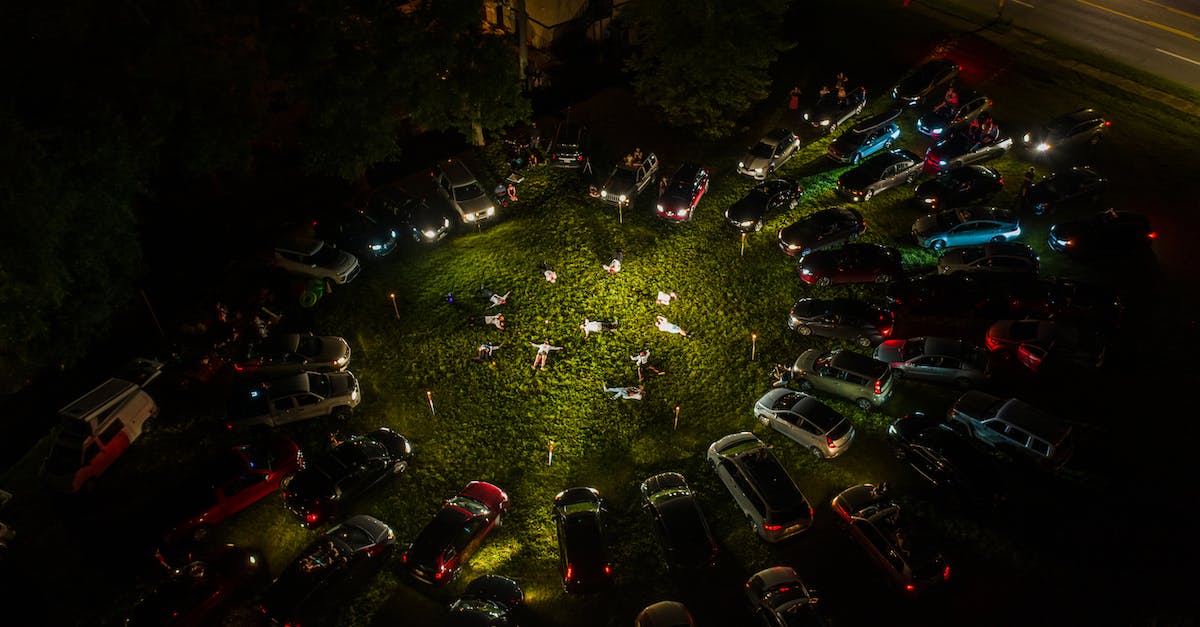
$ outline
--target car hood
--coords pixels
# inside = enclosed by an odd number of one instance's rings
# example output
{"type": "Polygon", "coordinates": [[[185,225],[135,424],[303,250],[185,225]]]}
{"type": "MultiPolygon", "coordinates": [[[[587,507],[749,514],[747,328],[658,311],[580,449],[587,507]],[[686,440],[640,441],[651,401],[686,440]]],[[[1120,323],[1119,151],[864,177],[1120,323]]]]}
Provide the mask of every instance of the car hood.
{"type": "Polygon", "coordinates": [[[897,362],[902,360],[902,348],[904,344],[904,340],[887,340],[874,349],[874,359],[888,363],[897,362]]]}
{"type": "Polygon", "coordinates": [[[358,263],[357,258],[352,254],[343,250],[338,250],[336,258],[330,265],[331,270],[340,275],[350,272],[358,263]]]}
{"type": "Polygon", "coordinates": [[[762,217],[765,211],[768,198],[763,194],[756,192],[751,192],[750,194],[739,200],[729,207],[726,214],[728,219],[732,222],[739,223],[747,221],[755,221],[762,217]]]}
{"type": "Polygon", "coordinates": [[[603,189],[605,191],[610,195],[614,195],[618,196],[622,195],[631,196],[635,186],[634,181],[624,180],[611,180],[606,183],[603,189]]]}
{"type": "Polygon", "coordinates": [[[464,201],[459,201],[458,205],[465,214],[472,214],[486,211],[494,208],[494,203],[486,193],[481,195],[464,201]]]}
{"type": "Polygon", "coordinates": [[[828,150],[831,154],[838,156],[842,156],[852,152],[863,145],[863,140],[865,136],[860,134],[848,132],[842,134],[829,145],[828,150]]]}
{"type": "Polygon", "coordinates": [[[745,169],[749,169],[751,170],[760,168],[765,170],[769,162],[768,158],[755,156],[747,152],[742,158],[741,161],[745,169]]]}

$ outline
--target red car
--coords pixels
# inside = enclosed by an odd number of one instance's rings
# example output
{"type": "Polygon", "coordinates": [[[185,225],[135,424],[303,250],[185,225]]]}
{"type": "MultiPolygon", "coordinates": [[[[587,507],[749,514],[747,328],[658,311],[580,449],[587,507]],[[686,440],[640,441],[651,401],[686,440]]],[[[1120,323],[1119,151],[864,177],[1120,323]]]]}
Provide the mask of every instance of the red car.
{"type": "Polygon", "coordinates": [[[440,586],[450,582],[499,522],[502,515],[507,511],[509,500],[505,491],[490,483],[473,480],[455,496],[445,501],[441,509],[409,546],[402,557],[403,566],[413,578],[430,585],[440,586]]]}
{"type": "Polygon", "coordinates": [[[694,163],[684,161],[661,192],[656,207],[656,213],[658,217],[678,222],[688,221],[692,219],[696,206],[707,190],[709,179],[708,169],[694,163]]]}
{"type": "Polygon", "coordinates": [[[817,250],[804,256],[799,263],[797,270],[804,283],[826,286],[836,283],[857,283],[870,282],[885,283],[899,278],[901,274],[901,256],[898,250],[892,247],[867,243],[848,243],[836,248],[817,250]]]}
{"type": "Polygon", "coordinates": [[[176,488],[163,503],[163,510],[174,514],[171,520],[184,520],[167,533],[166,540],[169,545],[200,538],[208,528],[221,522],[278,490],[283,480],[304,467],[303,453],[295,442],[281,436],[275,436],[265,441],[234,446],[215,458],[208,460],[196,474],[178,483],[176,488]]]}

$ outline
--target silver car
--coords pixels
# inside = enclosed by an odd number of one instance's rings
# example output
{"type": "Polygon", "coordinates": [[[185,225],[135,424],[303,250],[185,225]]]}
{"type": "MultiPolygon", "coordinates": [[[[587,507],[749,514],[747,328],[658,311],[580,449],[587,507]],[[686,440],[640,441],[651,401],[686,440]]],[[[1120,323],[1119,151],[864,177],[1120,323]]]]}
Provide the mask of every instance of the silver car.
{"type": "Polygon", "coordinates": [[[276,266],[296,275],[320,279],[326,279],[337,284],[349,283],[359,274],[361,267],[357,258],[352,254],[329,245],[324,240],[305,238],[285,238],[277,242],[274,251],[274,262],[276,266]]]}
{"type": "Polygon", "coordinates": [[[460,217],[463,222],[468,224],[477,223],[495,215],[495,201],[488,195],[483,186],[464,164],[460,160],[451,158],[438,164],[434,170],[436,186],[440,194],[446,199],[450,206],[460,217]]]}
{"type": "Polygon", "coordinates": [[[961,396],[948,411],[947,418],[952,426],[958,425],[970,435],[988,445],[1030,456],[1050,466],[1059,466],[1069,458],[1073,448],[1072,427],[1061,419],[1022,400],[1015,398],[1003,398],[977,391],[968,391],[961,396]]]}
{"type": "Polygon", "coordinates": [[[767,542],[778,542],[794,536],[808,529],[812,524],[813,509],[787,472],[771,452],[770,447],[749,432],[740,432],[725,436],[712,443],[708,449],[707,459],[751,524],[752,529],[767,542]]]}
{"type": "Polygon", "coordinates": [[[361,400],[358,380],[350,371],[328,373],[306,372],[237,387],[231,399],[228,428],[262,425],[274,427],[299,421],[328,416],[340,421],[348,419],[352,410],[361,400]]]}
{"type": "Polygon", "coordinates": [[[958,272],[1020,272],[1036,274],[1039,270],[1040,258],[1036,251],[1025,243],[1004,241],[977,245],[952,247],[944,250],[937,262],[938,274],[950,274],[958,272]]]}
{"type": "Polygon", "coordinates": [[[947,209],[918,218],[913,224],[912,234],[918,245],[935,250],[940,250],[947,247],[972,245],[1013,240],[1021,234],[1020,220],[1014,210],[1002,208],[977,206],[947,209]]]}
{"type": "Polygon", "coordinates": [[[890,365],[894,374],[899,377],[954,385],[961,388],[967,388],[984,383],[990,378],[990,356],[986,350],[960,339],[940,337],[913,337],[915,338],[887,340],[875,349],[874,358],[890,365]]]}
{"type": "Polygon", "coordinates": [[[810,395],[784,388],[776,388],[768,392],[754,403],[753,413],[765,426],[769,426],[803,446],[818,459],[833,459],[846,452],[853,440],[855,433],[853,426],[843,415],[810,395]]]}
{"type": "Polygon", "coordinates": [[[800,139],[795,133],[783,128],[778,128],[773,130],[751,147],[738,163],[737,172],[762,181],[789,160],[800,148],[800,139]]]}

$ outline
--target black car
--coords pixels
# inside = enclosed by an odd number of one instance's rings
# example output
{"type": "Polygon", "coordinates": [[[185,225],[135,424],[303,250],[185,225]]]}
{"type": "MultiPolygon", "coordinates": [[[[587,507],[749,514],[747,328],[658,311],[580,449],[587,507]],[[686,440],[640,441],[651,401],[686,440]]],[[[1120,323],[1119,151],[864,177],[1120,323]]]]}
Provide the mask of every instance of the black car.
{"type": "Polygon", "coordinates": [[[682,474],[671,472],[665,472],[647,478],[640,486],[644,508],[651,515],[656,532],[663,547],[668,568],[674,570],[694,570],[713,566],[719,553],[719,549],[697,500],[682,474]]]}
{"type": "Polygon", "coordinates": [[[450,216],[443,211],[432,207],[426,200],[413,195],[400,187],[385,187],[374,191],[367,205],[367,213],[379,222],[389,224],[399,235],[410,237],[416,242],[434,243],[441,240],[449,233],[452,227],[450,216]]]}
{"type": "Polygon", "coordinates": [[[1060,153],[1070,147],[1085,144],[1093,145],[1099,142],[1103,134],[1112,124],[1098,112],[1090,108],[1083,108],[1057,116],[1039,129],[1025,133],[1022,137],[1022,144],[1036,156],[1060,153]]]}
{"type": "Polygon", "coordinates": [[[890,310],[862,301],[845,298],[822,299],[802,298],[792,306],[788,319],[788,326],[802,335],[814,335],[852,340],[864,347],[870,347],[878,344],[891,335],[894,324],[894,315],[890,310]]]}
{"type": "Polygon", "coordinates": [[[859,114],[865,106],[866,100],[866,87],[859,87],[852,90],[848,90],[845,98],[840,100],[832,94],[821,95],[810,109],[803,113],[803,118],[813,127],[826,133],[830,133],[850,119],[859,114]]]}
{"type": "Polygon", "coordinates": [[[387,561],[394,546],[394,533],[390,526],[380,520],[368,515],[357,515],[348,519],[307,546],[299,555],[264,592],[260,607],[260,613],[280,624],[295,625],[326,622],[338,610],[347,598],[356,595],[387,561]]]}
{"type": "Polygon", "coordinates": [[[125,615],[122,625],[126,627],[192,627],[207,624],[216,624],[219,617],[231,604],[249,598],[260,585],[267,583],[265,566],[260,556],[253,552],[233,545],[220,545],[178,566],[162,562],[168,570],[166,577],[141,590],[133,607],[125,615]]]}
{"type": "Polygon", "coordinates": [[[1022,208],[1029,211],[1034,215],[1041,215],[1054,212],[1059,208],[1077,201],[1098,202],[1108,185],[1108,180],[1089,167],[1076,166],[1066,170],[1052,173],[1042,180],[1031,185],[1021,201],[1022,208]]]}
{"type": "Polygon", "coordinates": [[[559,547],[560,565],[564,590],[568,592],[594,592],[609,589],[613,586],[614,572],[607,535],[606,522],[607,511],[597,490],[589,487],[576,487],[564,491],[555,496],[553,510],[559,547]]]}
{"type": "Polygon", "coordinates": [[[938,58],[927,61],[904,76],[891,91],[892,98],[904,106],[914,106],[923,102],[930,96],[949,86],[958,75],[961,67],[952,60],[944,58],[938,58]]]}
{"type": "Polygon", "coordinates": [[[857,210],[847,207],[833,207],[820,210],[780,230],[778,236],[780,248],[790,256],[804,256],[816,250],[838,244],[853,241],[867,229],[862,216],[857,210]]]}
{"type": "Polygon", "coordinates": [[[1118,294],[1111,287],[1065,278],[1036,278],[1030,277],[1025,280],[1015,280],[1006,285],[1011,298],[1009,310],[1002,318],[1029,318],[1091,324],[1106,329],[1118,328],[1124,315],[1124,306],[1118,294]]]}
{"type": "Polygon", "coordinates": [[[1050,248],[1059,252],[1081,255],[1115,255],[1148,250],[1157,235],[1153,230],[1147,217],[1139,213],[1109,209],[1082,219],[1059,223],[1051,226],[1048,239],[1050,248]]]}
{"type": "Polygon", "coordinates": [[[844,196],[855,202],[866,202],[879,192],[913,182],[922,172],[923,158],[906,149],[894,149],[887,152],[873,156],[866,161],[842,174],[837,181],[837,190],[844,196]]]}
{"type": "Polygon", "coordinates": [[[889,425],[886,436],[898,459],[905,462],[931,484],[951,494],[962,503],[972,506],[992,507],[1001,504],[1006,497],[1008,487],[1004,479],[1010,471],[1005,469],[997,454],[982,447],[971,438],[951,427],[942,417],[920,412],[915,412],[896,419],[889,425]]]}
{"type": "Polygon", "coordinates": [[[780,178],[772,178],[758,183],[743,197],[730,206],[725,212],[726,222],[744,232],[762,230],[765,216],[769,213],[789,210],[795,207],[803,190],[796,182],[780,178]]]}
{"type": "Polygon", "coordinates": [[[352,500],[386,477],[403,472],[408,466],[413,449],[407,438],[386,428],[380,428],[365,435],[349,437],[339,443],[331,450],[307,463],[306,467],[286,481],[283,488],[285,506],[308,527],[314,527],[324,523],[342,508],[345,502],[352,500]]]}
{"type": "Polygon", "coordinates": [[[1029,280],[1040,280],[1037,276],[1020,273],[990,273],[978,274],[957,273],[914,276],[889,284],[885,292],[885,299],[888,308],[903,315],[955,318],[995,319],[1008,316],[1013,309],[1013,286],[1020,285],[1029,280]]]}
{"type": "Polygon", "coordinates": [[[696,206],[707,190],[710,175],[707,169],[695,163],[684,161],[671,177],[666,188],[661,193],[656,206],[656,213],[658,217],[678,222],[691,220],[694,215],[696,206]]]}
{"type": "Polygon", "coordinates": [[[588,127],[572,121],[564,121],[559,123],[547,149],[548,157],[548,162],[551,166],[570,168],[582,168],[589,158],[589,149],[590,137],[588,127]]]}
{"type": "Polygon", "coordinates": [[[515,614],[524,603],[524,593],[515,580],[498,575],[484,575],[471,581],[461,595],[449,607],[452,625],[467,627],[517,627],[515,614]]]}
{"type": "Polygon", "coordinates": [[[893,122],[904,110],[896,108],[860,121],[844,132],[828,146],[826,154],[830,158],[840,163],[851,163],[856,164],[863,159],[879,151],[889,148],[893,141],[899,138],[900,132],[899,126],[893,122]]]}
{"type": "Polygon", "coordinates": [[[338,247],[350,252],[362,258],[375,258],[387,256],[396,248],[398,235],[396,228],[388,221],[374,215],[364,208],[362,209],[331,212],[320,215],[315,221],[315,233],[318,238],[336,243],[338,247]]]}
{"type": "Polygon", "coordinates": [[[919,184],[915,190],[915,199],[918,203],[931,209],[948,208],[982,203],[989,199],[1002,189],[1004,180],[1000,172],[987,166],[977,165],[969,165],[942,172],[935,178],[919,184]]]}
{"type": "Polygon", "coordinates": [[[896,248],[870,243],[850,243],[838,247],[815,251],[803,257],[797,266],[797,270],[804,283],[825,287],[835,283],[861,283],[865,282],[884,283],[900,277],[902,269],[900,252],[896,248]]]}

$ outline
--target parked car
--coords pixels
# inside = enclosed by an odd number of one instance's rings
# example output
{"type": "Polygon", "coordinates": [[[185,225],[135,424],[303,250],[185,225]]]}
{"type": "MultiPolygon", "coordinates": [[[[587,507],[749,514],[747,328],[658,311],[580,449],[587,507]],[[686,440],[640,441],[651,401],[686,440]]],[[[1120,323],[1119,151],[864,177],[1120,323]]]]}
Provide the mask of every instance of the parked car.
{"type": "Polygon", "coordinates": [[[814,335],[852,340],[864,347],[876,346],[891,334],[894,324],[894,315],[890,311],[869,303],[849,298],[820,299],[808,297],[799,300],[792,306],[788,320],[788,327],[802,335],[814,335]]]}
{"type": "Polygon", "coordinates": [[[1128,211],[1114,211],[1110,209],[1081,219],[1062,222],[1052,225],[1049,232],[1048,243],[1052,250],[1083,256],[1099,256],[1135,253],[1149,250],[1157,235],[1146,216],[1142,214],[1128,211]]]}
{"type": "Polygon", "coordinates": [[[791,538],[808,529],[812,525],[813,510],[809,502],[774,455],[769,447],[750,432],[740,432],[725,436],[712,443],[708,449],[707,459],[751,524],[752,529],[765,541],[773,543],[791,538]]]}
{"type": "Polygon", "coordinates": [[[276,267],[293,274],[305,277],[327,280],[335,284],[345,284],[357,277],[361,270],[358,259],[353,254],[336,248],[319,239],[297,238],[284,238],[277,242],[274,249],[274,263],[276,267]]]}
{"type": "Polygon", "coordinates": [[[1042,319],[1094,325],[1100,328],[1112,329],[1119,327],[1124,315],[1124,305],[1120,297],[1110,286],[1057,277],[1046,279],[1040,278],[1011,282],[1008,288],[1011,299],[1007,317],[1042,319]]]}
{"type": "Polygon", "coordinates": [[[808,394],[784,388],[776,388],[769,391],[755,402],[752,411],[756,418],[765,426],[769,426],[799,444],[819,460],[836,458],[844,454],[852,443],[855,433],[853,426],[842,414],[808,394]]]}
{"type": "Polygon", "coordinates": [[[857,210],[847,207],[833,207],[820,210],[784,228],[779,231],[779,245],[784,252],[792,256],[803,256],[820,249],[842,243],[853,241],[866,230],[866,225],[861,214],[857,210]]]}
{"type": "Polygon", "coordinates": [[[525,603],[525,594],[515,580],[498,575],[490,574],[481,576],[471,581],[459,596],[449,607],[452,624],[467,627],[517,627],[516,614],[525,603]]]}
{"type": "Polygon", "coordinates": [[[268,377],[292,375],[307,371],[318,372],[343,372],[348,366],[352,350],[343,337],[281,332],[271,334],[263,339],[249,342],[241,356],[234,363],[234,372],[241,376],[268,377]]]}
{"type": "Polygon", "coordinates": [[[978,305],[986,299],[985,287],[977,277],[964,274],[949,275],[927,274],[908,277],[899,281],[895,281],[887,285],[884,298],[887,308],[901,315],[942,316],[975,315],[978,305]]]}
{"type": "Polygon", "coordinates": [[[916,128],[919,132],[937,139],[952,131],[965,126],[980,115],[990,110],[993,103],[986,95],[970,90],[964,90],[959,94],[958,105],[950,105],[942,102],[917,119],[916,128]]]}
{"type": "Polygon", "coordinates": [[[941,337],[915,337],[907,339],[893,339],[885,341],[875,349],[874,358],[890,365],[896,377],[954,385],[961,388],[967,388],[986,383],[990,377],[989,352],[961,339],[941,337]]]}
{"type": "Polygon", "coordinates": [[[950,566],[935,547],[931,536],[922,534],[901,517],[901,508],[898,502],[888,496],[886,485],[860,484],[842,491],[832,500],[832,508],[849,534],[888,577],[892,584],[907,594],[918,594],[942,583],[950,578],[950,566]]]}
{"type": "Polygon", "coordinates": [[[1055,117],[1039,129],[1025,133],[1022,137],[1022,144],[1036,155],[1057,154],[1068,148],[1083,144],[1096,145],[1111,124],[1097,111],[1090,108],[1082,108],[1055,117]]]}
{"type": "Polygon", "coordinates": [[[731,205],[725,212],[726,222],[743,232],[760,231],[763,227],[765,216],[770,213],[777,213],[795,208],[802,193],[802,188],[794,181],[778,178],[771,178],[759,182],[743,197],[731,205]]]}
{"type": "Polygon", "coordinates": [[[678,222],[691,220],[694,215],[697,204],[706,192],[709,181],[709,171],[696,163],[684,162],[679,167],[669,181],[667,186],[660,195],[656,207],[656,216],[678,222]]]}
{"type": "Polygon", "coordinates": [[[663,548],[667,568],[673,571],[698,571],[715,565],[720,551],[694,493],[688,485],[683,475],[673,472],[665,472],[651,476],[641,483],[640,490],[643,501],[643,507],[650,515],[657,535],[663,548]]]}
{"type": "Polygon", "coordinates": [[[844,398],[853,402],[861,409],[867,410],[882,405],[891,397],[893,386],[892,372],[889,364],[864,355],[840,349],[824,351],[819,349],[807,349],[796,359],[791,369],[793,380],[797,380],[802,390],[806,392],[817,390],[844,398]]]}
{"type": "Polygon", "coordinates": [[[958,424],[969,435],[990,446],[1028,458],[1032,458],[1043,464],[1054,467],[1060,466],[1068,460],[1073,450],[1072,428],[1059,418],[1024,401],[1016,398],[1003,398],[975,390],[963,394],[948,411],[947,418],[951,424],[958,424]]]}
{"type": "Polygon", "coordinates": [[[648,186],[655,181],[659,166],[659,161],[654,153],[648,153],[640,163],[636,162],[631,165],[622,163],[615,166],[600,190],[601,199],[606,202],[616,204],[622,204],[629,203],[648,186]]]}
{"type": "Polygon", "coordinates": [[[416,242],[431,243],[440,241],[452,230],[452,223],[449,215],[441,209],[436,209],[423,199],[415,196],[402,188],[391,186],[377,189],[372,194],[367,203],[367,214],[375,218],[379,222],[388,224],[401,236],[407,235],[416,242]]]}
{"type": "Polygon", "coordinates": [[[1002,156],[1013,144],[1012,138],[1002,134],[989,142],[982,142],[959,130],[949,134],[926,150],[924,169],[934,172],[958,168],[981,161],[1002,156]]]}
{"type": "Polygon", "coordinates": [[[206,537],[209,529],[266,497],[275,493],[286,479],[305,467],[305,458],[299,446],[292,439],[273,433],[270,437],[231,447],[212,457],[204,460],[195,471],[175,479],[167,498],[157,499],[157,509],[172,519],[174,525],[164,538],[168,545],[180,545],[206,537]]]}
{"type": "Polygon", "coordinates": [[[590,142],[590,134],[587,126],[576,122],[564,121],[557,124],[554,136],[547,147],[548,159],[549,164],[556,167],[575,168],[582,168],[589,158],[590,142]]]}
{"type": "Polygon", "coordinates": [[[996,272],[1037,274],[1040,266],[1040,257],[1032,247],[1025,243],[1012,241],[1002,241],[974,245],[950,247],[942,250],[936,264],[939,274],[950,274],[958,272],[996,272]]]}
{"type": "Polygon", "coordinates": [[[954,61],[944,58],[937,58],[927,61],[902,77],[891,91],[892,97],[896,102],[904,106],[915,106],[924,102],[933,94],[952,84],[960,70],[960,66],[954,61]]]}
{"type": "Polygon", "coordinates": [[[314,220],[314,234],[326,242],[334,242],[340,249],[353,253],[360,259],[382,258],[391,253],[397,246],[399,234],[392,222],[375,216],[364,207],[360,209],[344,209],[318,212],[314,220]]]}
{"type": "Polygon", "coordinates": [[[1047,320],[1000,320],[993,323],[987,331],[986,344],[991,351],[1013,357],[1031,371],[1040,372],[1046,364],[1055,362],[1075,367],[1098,368],[1105,364],[1106,344],[1100,331],[1091,325],[1076,326],[1047,320]]]}
{"type": "Polygon", "coordinates": [[[407,438],[387,428],[380,428],[363,435],[353,435],[342,440],[324,454],[314,457],[306,467],[293,475],[284,484],[283,500],[286,508],[307,527],[312,528],[323,524],[343,510],[345,506],[387,477],[402,473],[411,461],[412,447],[407,438]]]}
{"type": "Polygon", "coordinates": [[[635,619],[634,627],[694,627],[694,621],[689,611],[683,603],[675,601],[660,601],[644,608],[635,619]]]}
{"type": "Polygon", "coordinates": [[[821,627],[826,623],[817,612],[818,598],[815,591],[809,590],[793,567],[777,566],[761,570],[752,576],[745,585],[745,591],[753,614],[767,627],[821,627]]]}
{"type": "Polygon", "coordinates": [[[866,202],[879,193],[898,186],[912,183],[921,174],[924,162],[921,157],[906,149],[895,149],[872,157],[838,177],[837,188],[840,193],[855,202],[866,202]]]}
{"type": "Polygon", "coordinates": [[[257,553],[229,544],[215,547],[204,554],[176,567],[165,564],[168,568],[167,575],[141,590],[133,606],[125,615],[121,624],[127,627],[196,627],[216,623],[222,612],[237,602],[248,599],[264,581],[266,572],[261,558],[257,553]]]}
{"type": "Polygon", "coordinates": [[[227,427],[231,429],[259,425],[274,427],[299,421],[328,416],[342,422],[348,419],[353,409],[361,400],[359,384],[355,376],[349,371],[328,373],[308,372],[235,386],[229,406],[227,427]]]}
{"type": "Polygon", "coordinates": [[[463,162],[455,158],[451,158],[437,164],[431,173],[437,190],[464,224],[477,224],[496,215],[496,202],[488,193],[485,187],[467,167],[463,162]]]}
{"type": "Polygon", "coordinates": [[[954,209],[946,209],[918,218],[913,224],[912,233],[918,246],[939,251],[948,247],[975,245],[993,242],[1000,242],[1013,240],[1021,234],[1020,222],[1016,212],[1010,209],[993,207],[961,207],[954,209]]]}
{"type": "Polygon", "coordinates": [[[895,248],[878,244],[862,243],[849,243],[838,247],[814,251],[802,257],[797,267],[801,279],[806,283],[824,287],[837,283],[861,283],[865,282],[886,283],[901,276],[903,272],[900,252],[895,248]]]}
{"type": "Polygon", "coordinates": [[[1002,189],[1004,181],[1002,175],[997,171],[989,167],[980,165],[969,165],[941,172],[934,178],[923,182],[914,189],[914,198],[919,205],[926,206],[930,209],[951,208],[977,203],[985,202],[1002,189]]]}
{"type": "Polygon", "coordinates": [[[614,568],[607,535],[607,511],[598,491],[589,487],[576,487],[561,492],[554,498],[554,517],[559,547],[560,565],[564,590],[571,593],[595,592],[610,589],[614,583],[614,568]]]}
{"type": "Polygon", "coordinates": [[[987,509],[999,506],[1006,499],[1014,469],[1004,466],[1003,460],[971,437],[953,428],[941,417],[918,411],[895,419],[888,427],[886,437],[897,458],[904,462],[932,485],[953,495],[959,502],[978,508],[987,509]]]}
{"type": "Polygon", "coordinates": [[[903,109],[893,109],[858,122],[844,132],[827,147],[827,156],[837,162],[857,164],[863,159],[881,150],[887,149],[900,135],[899,126],[893,121],[902,113],[903,109]]]}
{"type": "Polygon", "coordinates": [[[862,112],[866,102],[866,88],[861,86],[847,91],[845,99],[840,100],[832,94],[819,96],[817,100],[808,110],[803,113],[803,117],[813,128],[820,129],[825,133],[830,133],[855,116],[862,112]]]}
{"type": "Polygon", "coordinates": [[[757,180],[762,180],[772,175],[774,171],[786,163],[800,149],[800,139],[796,134],[784,128],[776,128],[761,139],[753,146],[747,149],[747,153],[738,162],[737,171],[741,174],[747,175],[757,180]]]}
{"type": "Polygon", "coordinates": [[[1108,179],[1100,175],[1089,167],[1076,166],[1069,169],[1051,173],[1040,181],[1031,185],[1027,192],[1021,199],[1021,207],[1037,216],[1054,212],[1061,207],[1081,201],[1095,203],[1100,199],[1108,184],[1108,179]]]}
{"type": "Polygon", "coordinates": [[[444,501],[440,510],[410,544],[401,557],[405,572],[415,580],[435,586],[445,585],[455,577],[495,527],[499,526],[501,517],[508,511],[509,499],[505,491],[490,483],[472,480],[456,495],[444,501]]]}
{"type": "Polygon", "coordinates": [[[318,538],[304,549],[296,559],[288,565],[263,594],[260,609],[262,614],[280,624],[293,625],[313,623],[319,624],[336,612],[338,604],[359,592],[369,576],[373,576],[386,562],[394,545],[395,534],[389,525],[379,519],[366,515],[356,515],[346,520],[318,538]]]}

